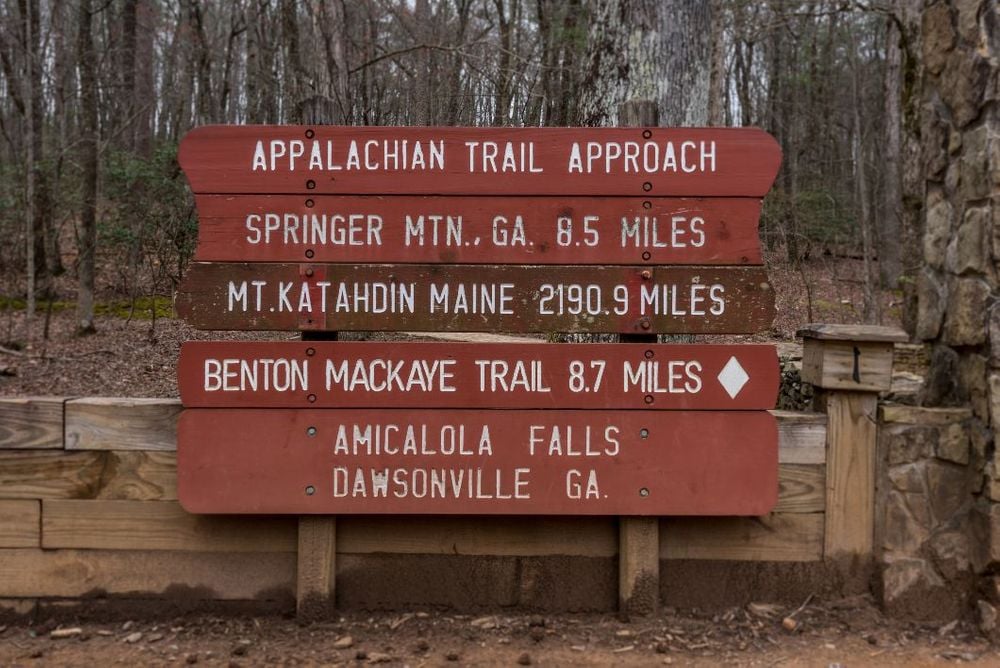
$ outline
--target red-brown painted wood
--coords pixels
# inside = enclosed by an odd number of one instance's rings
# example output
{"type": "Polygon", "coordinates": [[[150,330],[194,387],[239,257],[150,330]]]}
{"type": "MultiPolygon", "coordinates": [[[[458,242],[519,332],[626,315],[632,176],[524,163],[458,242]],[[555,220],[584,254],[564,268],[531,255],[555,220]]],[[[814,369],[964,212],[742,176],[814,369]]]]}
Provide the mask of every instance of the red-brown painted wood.
{"type": "Polygon", "coordinates": [[[770,328],[774,315],[774,295],[763,267],[686,267],[471,265],[382,265],[239,263],[192,263],[176,297],[176,311],[192,326],[203,329],[246,330],[593,332],[647,333],[753,333],[770,328]]]}
{"type": "Polygon", "coordinates": [[[297,514],[370,514],[733,515],[756,516],[769,512],[778,500],[776,419],[767,412],[547,411],[195,409],[183,411],[178,427],[178,494],[182,505],[192,513],[297,514]],[[375,471],[386,474],[385,495],[376,495],[375,471]]]}
{"type": "Polygon", "coordinates": [[[415,342],[187,342],[182,345],[178,371],[179,394],[185,407],[274,408],[432,408],[742,409],[773,409],[777,394],[780,374],[774,345],[570,344],[565,345],[415,342]]]}
{"type": "Polygon", "coordinates": [[[495,264],[706,264],[761,265],[758,235],[760,199],[746,198],[685,199],[677,198],[343,196],[247,195],[200,195],[195,198],[199,216],[199,239],[195,259],[201,261],[351,262],[495,264]]]}
{"type": "Polygon", "coordinates": [[[442,194],[501,195],[762,196],[771,188],[782,157],[777,141],[760,129],[744,128],[446,128],[307,126],[206,126],[189,131],[180,144],[179,160],[195,193],[308,194],[442,194]],[[493,161],[484,158],[494,150],[483,142],[496,143],[493,161]],[[357,154],[356,164],[350,160],[353,141],[357,154]],[[421,146],[422,164],[416,160],[416,146],[421,146]],[[576,144],[580,162],[572,162],[576,144]],[[290,161],[292,153],[302,155],[290,161]],[[441,159],[434,157],[439,147],[441,159]]]}

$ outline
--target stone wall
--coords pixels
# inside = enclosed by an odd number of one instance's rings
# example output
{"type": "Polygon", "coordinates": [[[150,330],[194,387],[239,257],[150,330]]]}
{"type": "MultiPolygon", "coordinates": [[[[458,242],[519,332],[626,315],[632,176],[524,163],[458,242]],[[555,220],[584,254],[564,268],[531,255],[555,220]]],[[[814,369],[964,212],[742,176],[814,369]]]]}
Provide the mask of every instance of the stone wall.
{"type": "Polygon", "coordinates": [[[882,564],[881,593],[886,610],[892,615],[928,619],[958,618],[968,608],[977,577],[986,565],[983,504],[975,497],[983,477],[978,473],[985,464],[987,443],[984,438],[970,439],[972,412],[969,408],[926,408],[887,403],[880,406],[878,515],[881,519],[876,547],[882,564]]]}
{"type": "Polygon", "coordinates": [[[932,344],[930,367],[920,403],[928,410],[886,411],[882,439],[885,473],[880,492],[884,510],[881,537],[884,566],[882,582],[887,605],[914,616],[949,616],[971,602],[988,613],[989,602],[971,601],[974,583],[982,585],[994,571],[1000,572],[1000,535],[1000,469],[992,432],[1000,425],[1000,286],[1000,117],[998,113],[1000,17],[996,0],[926,0],[921,20],[922,78],[922,117],[920,136],[925,184],[924,268],[918,278],[918,338],[932,344]],[[953,407],[957,410],[933,410],[929,407],[953,407]]]}

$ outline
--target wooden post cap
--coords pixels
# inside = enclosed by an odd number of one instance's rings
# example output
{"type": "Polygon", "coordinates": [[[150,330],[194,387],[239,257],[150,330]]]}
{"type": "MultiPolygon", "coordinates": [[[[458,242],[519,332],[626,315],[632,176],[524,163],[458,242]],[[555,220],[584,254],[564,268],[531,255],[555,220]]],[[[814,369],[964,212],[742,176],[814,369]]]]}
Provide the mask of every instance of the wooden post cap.
{"type": "Polygon", "coordinates": [[[810,324],[798,331],[803,338],[802,380],[817,387],[829,390],[868,392],[887,392],[891,386],[894,343],[908,341],[907,334],[898,328],[862,325],[810,324]]]}
{"type": "Polygon", "coordinates": [[[828,341],[885,342],[900,343],[906,342],[910,339],[903,330],[894,327],[863,325],[817,324],[806,325],[797,331],[797,336],[807,339],[814,339],[828,341]]]}

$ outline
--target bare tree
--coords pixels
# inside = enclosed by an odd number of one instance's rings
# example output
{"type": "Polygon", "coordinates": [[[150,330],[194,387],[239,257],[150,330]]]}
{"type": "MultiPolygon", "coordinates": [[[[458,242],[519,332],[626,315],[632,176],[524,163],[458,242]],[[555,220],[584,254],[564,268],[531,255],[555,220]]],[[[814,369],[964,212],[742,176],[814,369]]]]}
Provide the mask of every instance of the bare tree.
{"type": "Polygon", "coordinates": [[[80,72],[80,102],[81,116],[79,145],[81,156],[83,193],[78,239],[79,255],[79,289],[77,301],[77,332],[83,335],[96,331],[94,321],[95,259],[97,241],[96,219],[98,173],[98,118],[96,56],[93,42],[92,25],[92,0],[80,0],[77,16],[77,56],[80,72]]]}

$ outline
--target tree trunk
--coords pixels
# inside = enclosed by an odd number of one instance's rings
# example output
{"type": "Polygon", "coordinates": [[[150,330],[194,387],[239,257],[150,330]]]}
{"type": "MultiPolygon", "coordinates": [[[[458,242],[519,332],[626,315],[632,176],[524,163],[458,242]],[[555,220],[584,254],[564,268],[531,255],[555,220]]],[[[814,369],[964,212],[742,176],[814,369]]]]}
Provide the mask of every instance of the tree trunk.
{"type": "MultiPolygon", "coordinates": [[[[28,178],[31,186],[31,220],[33,259],[36,284],[44,296],[50,296],[49,275],[50,266],[47,260],[47,241],[54,241],[55,232],[52,213],[51,200],[46,174],[43,168],[45,103],[42,76],[43,67],[41,47],[39,0],[29,0],[26,4],[27,70],[29,89],[30,111],[28,115],[30,155],[28,178]]],[[[57,248],[57,244],[50,244],[57,248]]]]}
{"type": "MultiPolygon", "coordinates": [[[[667,126],[704,126],[709,124],[710,79],[712,62],[713,2],[691,2],[687,0],[643,0],[637,3],[643,13],[655,17],[656,47],[658,70],[656,98],[659,107],[660,123],[667,126]]],[[[641,50],[633,56],[640,59],[645,50],[641,50]]]]}
{"type": "MultiPolygon", "coordinates": [[[[504,0],[494,0],[494,4],[497,15],[499,34],[499,47],[497,81],[494,105],[493,126],[508,126],[511,103],[512,67],[511,59],[512,51],[511,37],[512,29],[511,15],[506,12],[508,3],[504,0]]],[[[513,5],[510,14],[514,13],[513,5]]],[[[513,4],[519,0],[512,0],[513,4]]]]}
{"type": "Polygon", "coordinates": [[[862,101],[859,82],[860,74],[856,55],[852,55],[852,93],[853,97],[852,124],[852,145],[858,221],[860,226],[862,241],[863,263],[863,322],[870,324],[877,323],[881,320],[877,278],[873,260],[874,248],[874,229],[869,198],[869,182],[864,150],[865,144],[863,137],[864,128],[861,117],[862,101]]]}
{"type": "Polygon", "coordinates": [[[726,66],[726,49],[724,11],[722,0],[712,0],[710,21],[711,27],[711,58],[707,124],[711,126],[721,126],[726,124],[724,102],[726,98],[727,79],[726,66]]]}
{"type": "Polygon", "coordinates": [[[153,123],[156,96],[154,72],[154,40],[158,11],[155,0],[138,0],[137,4],[133,99],[132,103],[133,115],[132,150],[137,156],[147,159],[151,157],[153,142],[153,123]]]}
{"type": "Polygon", "coordinates": [[[888,18],[886,33],[886,59],[884,77],[884,138],[881,151],[882,176],[884,180],[882,192],[883,205],[878,237],[879,271],[883,287],[892,289],[897,288],[902,271],[902,175],[901,152],[901,69],[902,57],[900,43],[902,37],[895,21],[888,18]]]}
{"type": "Polygon", "coordinates": [[[96,210],[98,171],[98,117],[96,79],[96,56],[93,43],[91,0],[80,0],[78,12],[78,47],[77,52],[80,76],[80,107],[81,111],[80,140],[82,175],[82,207],[80,215],[80,232],[78,236],[79,262],[79,290],[77,304],[77,330],[79,334],[93,333],[96,329],[94,323],[95,257],[96,247],[96,210]]]}
{"type": "Polygon", "coordinates": [[[321,15],[320,28],[324,41],[330,87],[330,95],[338,109],[337,117],[340,119],[339,123],[348,123],[351,116],[351,105],[348,94],[348,74],[349,70],[346,54],[346,44],[348,40],[346,10],[342,0],[321,3],[321,15]]]}
{"type": "Polygon", "coordinates": [[[922,64],[920,58],[920,18],[921,0],[899,0],[899,15],[901,20],[902,54],[900,102],[902,131],[907,140],[902,143],[901,160],[902,164],[901,185],[901,232],[903,252],[903,298],[902,321],[903,327],[912,337],[916,335],[918,311],[917,280],[922,262],[922,240],[924,232],[924,202],[926,192],[921,147],[920,131],[922,64]]]}

